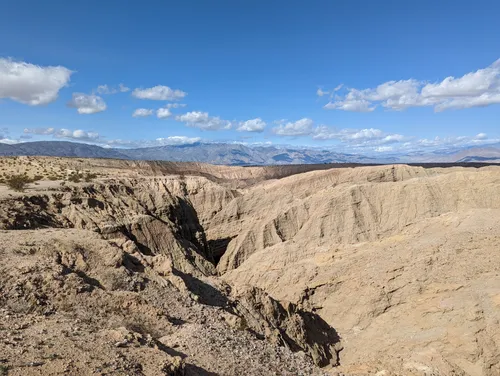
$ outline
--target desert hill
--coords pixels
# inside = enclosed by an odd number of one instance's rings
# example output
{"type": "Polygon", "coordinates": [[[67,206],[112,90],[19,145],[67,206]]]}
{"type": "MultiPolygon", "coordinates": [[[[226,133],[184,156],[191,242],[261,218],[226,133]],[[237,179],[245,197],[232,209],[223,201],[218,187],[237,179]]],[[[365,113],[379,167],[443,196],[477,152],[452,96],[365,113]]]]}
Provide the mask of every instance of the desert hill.
{"type": "Polygon", "coordinates": [[[500,374],[500,252],[500,166],[481,167],[310,165],[258,167],[231,167],[192,163],[45,157],[16,157],[0,159],[0,177],[5,183],[14,173],[37,179],[19,193],[0,185],[0,293],[1,319],[0,366],[10,375],[62,374],[155,375],[443,375],[494,376],[500,374]]]}

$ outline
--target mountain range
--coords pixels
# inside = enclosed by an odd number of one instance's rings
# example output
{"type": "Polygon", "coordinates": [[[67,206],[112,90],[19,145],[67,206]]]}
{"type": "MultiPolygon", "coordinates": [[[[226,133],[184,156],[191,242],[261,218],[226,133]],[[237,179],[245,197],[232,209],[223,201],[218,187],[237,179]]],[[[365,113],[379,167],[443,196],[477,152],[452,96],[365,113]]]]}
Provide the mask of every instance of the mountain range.
{"type": "Polygon", "coordinates": [[[93,158],[104,158],[142,160],[161,160],[195,162],[201,162],[215,164],[247,166],[252,165],[318,164],[327,163],[365,163],[436,162],[500,162],[500,143],[483,147],[473,147],[440,151],[429,153],[395,154],[375,156],[342,153],[327,149],[294,147],[286,146],[250,146],[233,143],[197,143],[182,145],[170,145],[129,149],[107,148],[95,145],[64,141],[37,141],[14,144],[6,144],[0,143],[0,156],[17,156],[21,155],[93,158]]]}

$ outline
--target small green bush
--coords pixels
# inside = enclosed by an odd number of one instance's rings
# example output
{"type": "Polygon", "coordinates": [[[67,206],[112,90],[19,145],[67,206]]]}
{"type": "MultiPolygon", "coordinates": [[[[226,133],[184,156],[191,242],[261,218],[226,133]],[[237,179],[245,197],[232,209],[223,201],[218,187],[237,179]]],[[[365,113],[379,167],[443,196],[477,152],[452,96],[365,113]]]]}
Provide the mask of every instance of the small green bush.
{"type": "Polygon", "coordinates": [[[0,376],[6,376],[8,375],[9,367],[8,365],[0,365],[0,376]]]}
{"type": "Polygon", "coordinates": [[[68,177],[68,181],[75,183],[76,183],[80,182],[81,178],[79,174],[72,174],[68,177]]]}
{"type": "Polygon", "coordinates": [[[90,182],[91,181],[97,177],[97,174],[93,173],[87,173],[84,178],[84,179],[86,182],[90,182]]]}
{"type": "Polygon", "coordinates": [[[5,179],[5,184],[10,188],[16,191],[23,192],[26,188],[27,184],[31,183],[33,181],[28,176],[19,174],[20,175],[13,175],[5,179]]]}

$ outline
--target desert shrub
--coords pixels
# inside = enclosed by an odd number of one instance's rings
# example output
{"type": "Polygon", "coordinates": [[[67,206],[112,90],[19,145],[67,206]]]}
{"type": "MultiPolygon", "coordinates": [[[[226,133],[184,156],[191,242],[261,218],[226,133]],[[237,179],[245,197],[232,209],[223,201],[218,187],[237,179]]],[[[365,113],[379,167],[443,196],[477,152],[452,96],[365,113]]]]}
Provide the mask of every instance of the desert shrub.
{"type": "Polygon", "coordinates": [[[9,367],[10,366],[6,365],[0,364],[0,376],[6,376],[8,375],[9,367]]]}
{"type": "Polygon", "coordinates": [[[81,178],[79,174],[72,174],[68,177],[68,181],[75,183],[76,183],[80,182],[81,178]]]}
{"type": "Polygon", "coordinates": [[[6,178],[5,180],[5,184],[10,188],[16,191],[23,192],[26,188],[27,184],[31,183],[33,181],[28,176],[19,174],[20,175],[10,175],[12,176],[6,178]]]}
{"type": "Polygon", "coordinates": [[[43,176],[41,175],[35,175],[33,179],[33,181],[38,181],[43,179],[43,176]]]}
{"type": "Polygon", "coordinates": [[[93,173],[87,173],[84,178],[84,179],[86,182],[90,182],[91,181],[97,177],[97,174],[93,173]]]}

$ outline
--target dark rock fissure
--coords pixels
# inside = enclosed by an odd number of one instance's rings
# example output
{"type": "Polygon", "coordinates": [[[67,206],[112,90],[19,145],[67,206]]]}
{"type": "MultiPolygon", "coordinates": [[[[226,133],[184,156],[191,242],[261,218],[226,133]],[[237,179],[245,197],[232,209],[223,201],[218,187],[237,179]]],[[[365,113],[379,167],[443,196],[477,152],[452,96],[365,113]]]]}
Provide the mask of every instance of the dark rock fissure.
{"type": "Polygon", "coordinates": [[[208,244],[210,261],[214,263],[216,267],[220,261],[220,260],[225,253],[230,242],[234,237],[226,237],[228,238],[216,239],[208,240],[208,244]]]}

